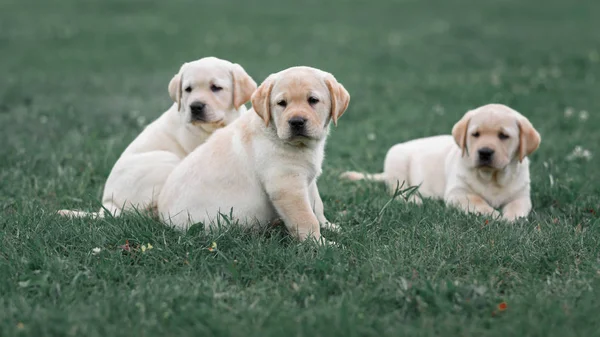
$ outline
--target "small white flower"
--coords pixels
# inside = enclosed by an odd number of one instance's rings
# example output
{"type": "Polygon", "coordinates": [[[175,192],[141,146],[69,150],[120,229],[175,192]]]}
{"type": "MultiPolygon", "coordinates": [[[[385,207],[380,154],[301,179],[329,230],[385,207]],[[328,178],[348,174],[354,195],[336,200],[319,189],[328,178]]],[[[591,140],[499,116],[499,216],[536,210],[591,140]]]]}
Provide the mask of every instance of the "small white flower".
{"type": "Polygon", "coordinates": [[[500,86],[502,82],[501,81],[500,74],[496,72],[492,72],[492,73],[490,77],[490,81],[492,85],[496,87],[500,86]]]}
{"type": "Polygon", "coordinates": [[[146,124],[146,118],[144,116],[140,116],[136,118],[136,122],[139,127],[145,126],[146,124]]]}
{"type": "Polygon", "coordinates": [[[100,247],[96,247],[92,249],[92,254],[94,255],[98,255],[101,251],[102,249],[100,247]]]}
{"type": "Polygon", "coordinates": [[[374,133],[370,133],[367,135],[367,139],[371,141],[374,141],[376,139],[376,135],[374,133]]]}
{"type": "Polygon", "coordinates": [[[579,119],[583,121],[586,121],[589,117],[589,113],[585,110],[583,110],[579,112],[579,119]]]}
{"type": "Polygon", "coordinates": [[[564,112],[564,116],[567,118],[568,118],[572,117],[574,113],[574,109],[571,107],[567,107],[564,112]]]}
{"type": "Polygon", "coordinates": [[[572,153],[567,156],[566,159],[570,161],[577,159],[581,159],[590,160],[592,156],[591,152],[589,150],[585,149],[584,149],[580,146],[576,146],[572,153]]]}

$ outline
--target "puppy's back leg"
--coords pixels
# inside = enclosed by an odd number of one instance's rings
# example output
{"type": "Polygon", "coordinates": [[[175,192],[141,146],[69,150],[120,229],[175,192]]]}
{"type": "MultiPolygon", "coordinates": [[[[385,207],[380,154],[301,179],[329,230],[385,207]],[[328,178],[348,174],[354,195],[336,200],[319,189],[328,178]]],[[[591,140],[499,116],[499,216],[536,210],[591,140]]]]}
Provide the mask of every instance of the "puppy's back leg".
{"type": "Polygon", "coordinates": [[[107,213],[112,214],[112,216],[116,217],[120,215],[122,211],[120,208],[109,202],[109,203],[103,205],[103,207],[97,212],[90,212],[74,210],[60,210],[56,213],[65,217],[78,218],[89,217],[94,219],[99,218],[104,218],[107,213]]]}
{"type": "MultiPolygon", "coordinates": [[[[405,149],[404,144],[400,144],[391,148],[386,157],[384,164],[385,179],[386,185],[390,194],[395,194],[397,190],[403,190],[411,187],[413,183],[410,178],[410,152],[405,149]]],[[[421,204],[421,200],[416,191],[408,198],[408,202],[413,202],[417,204],[421,204]]]]}
{"type": "Polygon", "coordinates": [[[348,180],[353,181],[365,180],[374,181],[385,181],[386,179],[385,173],[379,173],[375,174],[363,173],[355,171],[346,171],[340,175],[340,179],[348,180]]]}
{"type": "Polygon", "coordinates": [[[112,215],[113,217],[117,217],[121,215],[122,212],[122,208],[115,205],[111,202],[110,202],[103,204],[103,208],[101,208],[98,212],[99,217],[104,218],[107,214],[107,213],[112,215]]]}
{"type": "Polygon", "coordinates": [[[88,217],[92,218],[103,217],[103,213],[99,212],[89,212],[73,210],[60,210],[56,213],[58,214],[65,217],[78,218],[88,217]]]}

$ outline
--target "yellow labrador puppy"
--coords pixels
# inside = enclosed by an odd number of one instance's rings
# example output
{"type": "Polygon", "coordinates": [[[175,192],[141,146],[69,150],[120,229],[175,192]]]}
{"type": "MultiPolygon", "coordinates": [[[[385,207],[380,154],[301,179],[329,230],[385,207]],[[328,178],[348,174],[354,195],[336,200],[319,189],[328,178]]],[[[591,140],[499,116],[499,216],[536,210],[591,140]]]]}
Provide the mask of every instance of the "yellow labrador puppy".
{"type": "Polygon", "coordinates": [[[216,132],[206,143],[199,147],[177,166],[168,179],[159,197],[158,210],[162,218],[176,227],[183,229],[194,223],[201,222],[208,227],[216,224],[224,214],[247,225],[264,224],[281,218],[291,233],[301,240],[311,237],[320,239],[320,225],[332,226],[325,217],[316,182],[321,172],[325,143],[331,120],[335,125],[348,106],[350,97],[345,89],[331,74],[309,67],[293,67],[269,76],[252,96],[253,109],[227,127],[216,132]]]}
{"type": "MultiPolygon", "coordinates": [[[[447,204],[458,207],[468,212],[499,215],[495,209],[502,208],[502,214],[505,219],[512,221],[520,217],[526,217],[531,210],[529,164],[527,157],[538,148],[541,138],[528,119],[516,111],[506,106],[498,104],[489,104],[468,112],[464,116],[453,128],[451,136],[439,136],[419,139],[395,145],[388,152],[385,160],[383,173],[375,174],[365,174],[357,172],[344,172],[342,178],[353,180],[367,179],[386,182],[389,189],[393,191],[399,186],[419,186],[418,192],[424,197],[443,198],[447,204]]],[[[410,201],[420,203],[421,199],[414,194],[410,201]]]]}
{"type": "Polygon", "coordinates": [[[155,209],[159,193],[168,176],[176,165],[199,145],[205,142],[214,131],[231,123],[247,110],[244,105],[258,86],[240,65],[212,57],[207,57],[195,61],[183,64],[180,70],[169,83],[168,90],[174,104],[156,120],[146,127],[142,132],[125,150],[115,164],[106,182],[102,201],[103,207],[98,213],[64,210],[58,213],[67,216],[104,216],[105,210],[116,216],[125,210],[136,209],[155,209]]]}

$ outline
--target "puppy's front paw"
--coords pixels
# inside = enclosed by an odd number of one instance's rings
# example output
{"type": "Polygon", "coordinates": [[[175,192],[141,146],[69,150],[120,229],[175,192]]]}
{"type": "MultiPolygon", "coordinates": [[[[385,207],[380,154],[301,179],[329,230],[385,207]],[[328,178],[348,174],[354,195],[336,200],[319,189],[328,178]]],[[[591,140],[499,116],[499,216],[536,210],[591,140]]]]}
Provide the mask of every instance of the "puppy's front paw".
{"type": "Polygon", "coordinates": [[[500,212],[496,210],[493,210],[490,214],[490,216],[494,219],[498,219],[502,217],[500,216],[502,216],[500,212]]]}
{"type": "Polygon", "coordinates": [[[422,198],[417,194],[416,193],[411,195],[407,198],[407,202],[419,206],[423,204],[422,198]]]}
{"type": "Polygon", "coordinates": [[[321,237],[321,239],[317,241],[320,246],[328,246],[339,247],[339,245],[337,242],[325,239],[324,237],[321,237]]]}
{"type": "Polygon", "coordinates": [[[502,218],[510,222],[514,222],[520,219],[526,219],[526,218],[528,214],[522,214],[514,212],[508,211],[506,211],[502,214],[502,218]]]}
{"type": "Polygon", "coordinates": [[[471,208],[470,206],[469,210],[470,212],[486,216],[490,216],[495,219],[496,218],[500,216],[499,212],[493,208],[487,205],[478,205],[476,206],[471,208]]]}
{"type": "Polygon", "coordinates": [[[340,226],[335,224],[328,221],[324,222],[326,223],[321,224],[321,228],[322,228],[335,232],[339,232],[341,231],[341,227],[340,226]]]}
{"type": "Polygon", "coordinates": [[[337,242],[329,240],[326,240],[326,245],[329,246],[340,247],[340,246],[337,242]]]}

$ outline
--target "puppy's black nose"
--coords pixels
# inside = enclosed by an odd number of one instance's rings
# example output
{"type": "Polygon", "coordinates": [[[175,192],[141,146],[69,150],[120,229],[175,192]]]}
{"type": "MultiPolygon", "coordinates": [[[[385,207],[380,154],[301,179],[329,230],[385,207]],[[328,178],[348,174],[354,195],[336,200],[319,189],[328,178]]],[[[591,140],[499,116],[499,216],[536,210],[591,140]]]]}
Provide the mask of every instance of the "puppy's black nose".
{"type": "Polygon", "coordinates": [[[201,119],[203,116],[206,104],[202,102],[199,101],[195,101],[190,104],[190,108],[192,116],[195,119],[201,119]]]}
{"type": "Polygon", "coordinates": [[[288,121],[289,124],[291,129],[295,131],[300,131],[304,129],[306,121],[307,120],[301,117],[296,116],[291,118],[288,121]]]}
{"type": "Polygon", "coordinates": [[[490,161],[492,158],[495,151],[493,149],[486,147],[485,147],[478,150],[479,159],[482,161],[490,161]]]}
{"type": "Polygon", "coordinates": [[[202,102],[197,101],[190,104],[190,110],[191,108],[192,112],[199,111],[203,111],[206,105],[206,104],[202,102]]]}

